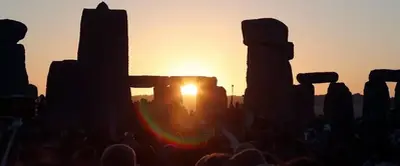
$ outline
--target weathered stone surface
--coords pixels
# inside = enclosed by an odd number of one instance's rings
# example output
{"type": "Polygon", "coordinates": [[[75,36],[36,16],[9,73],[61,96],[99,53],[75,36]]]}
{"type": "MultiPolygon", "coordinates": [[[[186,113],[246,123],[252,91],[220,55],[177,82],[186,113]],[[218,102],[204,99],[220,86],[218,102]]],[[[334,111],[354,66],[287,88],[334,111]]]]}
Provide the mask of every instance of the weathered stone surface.
{"type": "Polygon", "coordinates": [[[246,20],[242,22],[242,29],[244,41],[244,44],[248,46],[247,63],[247,72],[246,77],[247,87],[245,92],[244,103],[245,109],[254,112],[255,118],[261,118],[265,126],[279,126],[283,127],[285,123],[291,121],[291,111],[290,104],[292,97],[293,82],[292,71],[289,60],[293,58],[293,47],[286,47],[289,45],[293,46],[292,43],[288,42],[288,29],[286,25],[275,19],[268,18],[264,19],[246,20]]]}
{"type": "Polygon", "coordinates": [[[381,81],[369,81],[365,83],[364,91],[363,104],[363,119],[366,121],[376,121],[385,122],[387,114],[390,109],[390,97],[388,88],[385,82],[381,81]]]}
{"type": "Polygon", "coordinates": [[[297,80],[300,84],[307,84],[324,83],[332,83],[337,82],[339,77],[337,73],[335,72],[315,72],[311,73],[300,73],[296,76],[297,80]]]}
{"type": "Polygon", "coordinates": [[[9,44],[14,44],[19,43],[17,42],[21,40],[25,37],[27,30],[27,29],[26,25],[18,21],[7,19],[1,19],[0,22],[0,45],[9,44]]]}
{"type": "Polygon", "coordinates": [[[372,70],[369,75],[369,80],[377,81],[392,82],[400,82],[400,70],[381,69],[374,69],[376,70],[372,70]]]}
{"type": "Polygon", "coordinates": [[[331,125],[334,132],[343,134],[345,133],[349,134],[351,132],[354,120],[354,113],[352,95],[350,91],[347,86],[343,83],[330,83],[327,94],[325,98],[324,105],[324,115],[331,125]]]}
{"type": "Polygon", "coordinates": [[[0,96],[5,96],[15,94],[25,94],[24,92],[29,83],[25,65],[25,50],[23,45],[17,44],[11,44],[9,45],[0,45],[0,77],[2,78],[0,82],[0,96]]]}

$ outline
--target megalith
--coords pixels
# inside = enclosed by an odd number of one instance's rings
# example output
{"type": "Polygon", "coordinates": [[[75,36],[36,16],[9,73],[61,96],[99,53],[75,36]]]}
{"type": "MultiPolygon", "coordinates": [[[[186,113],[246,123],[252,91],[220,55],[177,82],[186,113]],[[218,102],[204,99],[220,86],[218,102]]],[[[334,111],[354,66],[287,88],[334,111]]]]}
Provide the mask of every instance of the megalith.
{"type": "Polygon", "coordinates": [[[298,129],[302,131],[309,126],[314,119],[315,119],[314,106],[314,101],[315,89],[313,84],[301,84],[297,85],[294,85],[293,113],[295,114],[296,118],[295,122],[298,129]]]}
{"type": "Polygon", "coordinates": [[[0,84],[0,96],[21,95],[26,95],[26,91],[29,83],[25,63],[25,49],[23,45],[17,43],[24,38],[27,31],[26,25],[20,22],[13,20],[6,19],[2,19],[0,22],[0,75],[1,79],[0,84]]]}
{"type": "Polygon", "coordinates": [[[293,59],[294,55],[292,42],[288,42],[288,27],[280,21],[272,18],[263,18],[261,19],[246,20],[242,21],[242,31],[244,40],[244,44],[248,47],[247,52],[247,71],[246,78],[247,86],[244,97],[244,106],[246,110],[251,111],[255,114],[256,119],[261,119],[264,126],[283,128],[284,124],[289,123],[292,115],[291,113],[290,102],[292,94],[293,79],[291,66],[289,60],[293,59]]]}
{"type": "Polygon", "coordinates": [[[336,134],[334,135],[339,135],[343,136],[343,134],[349,137],[352,132],[353,125],[354,121],[354,110],[353,105],[352,94],[348,88],[344,83],[330,83],[327,94],[325,98],[323,111],[325,117],[328,121],[331,126],[332,130],[336,134]]]}
{"type": "Polygon", "coordinates": [[[400,83],[398,82],[397,81],[395,88],[394,105],[394,109],[392,109],[391,119],[390,119],[393,126],[394,124],[394,127],[399,128],[400,128],[400,83]]]}
{"type": "Polygon", "coordinates": [[[363,139],[364,146],[366,146],[367,152],[372,153],[370,154],[380,152],[388,147],[388,119],[388,114],[390,110],[390,97],[388,88],[384,80],[380,79],[372,79],[365,83],[364,91],[363,106],[363,125],[361,135],[363,139]]]}
{"type": "Polygon", "coordinates": [[[394,104],[394,106],[396,110],[396,111],[400,111],[400,83],[398,82],[397,81],[395,88],[394,104]]]}
{"type": "Polygon", "coordinates": [[[392,82],[400,82],[400,70],[382,69],[374,69],[376,70],[372,70],[369,75],[369,80],[372,81],[372,80],[375,81],[392,82]]]}
{"type": "Polygon", "coordinates": [[[94,123],[98,127],[94,127],[94,132],[106,134],[106,138],[111,133],[119,132],[122,133],[130,129],[133,116],[131,116],[133,111],[128,76],[129,78],[128,67],[128,29],[127,14],[125,10],[112,10],[103,2],[95,9],[84,9],[82,14],[78,54],[78,60],[81,65],[84,75],[85,89],[85,101],[87,101],[87,111],[92,111],[91,115],[95,115],[100,118],[94,123]]]}
{"type": "Polygon", "coordinates": [[[82,90],[83,90],[81,78],[81,72],[80,67],[78,61],[74,60],[64,60],[62,61],[53,61],[50,66],[49,71],[47,78],[46,91],[47,107],[48,111],[46,117],[46,119],[50,125],[47,126],[53,128],[50,130],[58,130],[74,128],[81,128],[86,129],[88,124],[81,124],[81,115],[86,113],[82,107],[83,102],[82,98],[82,90]]]}
{"type": "Polygon", "coordinates": [[[367,82],[366,82],[364,87],[363,108],[363,117],[364,121],[379,122],[385,122],[387,117],[387,113],[389,112],[390,108],[390,97],[388,88],[385,82],[383,81],[376,80],[372,80],[367,82]]]}
{"type": "Polygon", "coordinates": [[[314,72],[312,73],[299,73],[296,77],[297,81],[301,84],[309,84],[326,83],[337,82],[339,77],[339,75],[335,72],[314,72]]]}

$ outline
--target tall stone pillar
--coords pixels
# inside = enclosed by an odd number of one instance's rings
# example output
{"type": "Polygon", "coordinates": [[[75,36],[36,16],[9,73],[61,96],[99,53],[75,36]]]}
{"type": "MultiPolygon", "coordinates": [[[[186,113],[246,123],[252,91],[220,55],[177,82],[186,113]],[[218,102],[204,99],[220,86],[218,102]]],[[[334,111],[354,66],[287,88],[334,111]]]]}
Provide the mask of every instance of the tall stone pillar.
{"type": "MultiPolygon", "coordinates": [[[[82,98],[82,90],[81,72],[79,64],[76,60],[64,60],[62,61],[53,61],[50,66],[47,78],[46,89],[47,108],[48,112],[44,115],[47,123],[52,125],[47,125],[49,129],[55,131],[59,130],[72,129],[87,129],[87,125],[89,124],[81,123],[86,112],[81,110],[84,110],[83,105],[85,102],[82,98]]],[[[91,116],[89,113],[85,116],[91,116]]]]}
{"type": "Polygon", "coordinates": [[[126,130],[130,130],[134,120],[131,97],[128,79],[128,29],[127,14],[125,10],[110,10],[106,4],[102,1],[96,9],[84,9],[82,14],[79,46],[78,53],[78,60],[82,66],[83,71],[86,84],[85,98],[88,103],[86,111],[92,111],[93,128],[93,132],[100,133],[110,136],[118,130],[121,133],[126,130]]]}
{"type": "Polygon", "coordinates": [[[169,86],[169,93],[168,97],[169,95],[171,102],[172,103],[180,105],[183,104],[183,100],[181,90],[181,84],[179,83],[171,83],[169,86]]]}
{"type": "Polygon", "coordinates": [[[219,110],[224,111],[229,107],[227,107],[228,101],[227,93],[225,89],[225,88],[221,86],[217,86],[216,89],[216,100],[214,100],[218,103],[216,104],[219,110]]]}
{"type": "Polygon", "coordinates": [[[0,86],[0,96],[21,95],[25,95],[29,83],[28,81],[28,77],[25,65],[25,49],[23,45],[17,43],[24,38],[27,31],[27,27],[23,23],[13,20],[5,19],[0,21],[0,79],[1,77],[0,86]]]}
{"type": "Polygon", "coordinates": [[[393,126],[394,124],[394,127],[399,128],[400,128],[400,83],[398,82],[397,81],[395,89],[394,104],[394,109],[392,109],[391,122],[393,126]]]}
{"type": "Polygon", "coordinates": [[[363,119],[366,121],[385,122],[386,120],[387,113],[389,112],[390,108],[390,99],[389,90],[385,82],[383,81],[369,81],[365,83],[364,91],[363,104],[363,119]]]}
{"type": "Polygon", "coordinates": [[[294,54],[293,49],[293,44],[288,41],[288,27],[283,23],[278,20],[271,18],[266,18],[262,19],[246,20],[242,22],[242,28],[244,43],[248,47],[247,60],[247,75],[246,77],[247,87],[245,91],[244,102],[244,106],[246,110],[254,112],[257,121],[262,121],[263,126],[275,127],[281,129],[289,123],[291,118],[290,105],[293,82],[292,69],[289,60],[293,59],[294,54]]]}
{"type": "Polygon", "coordinates": [[[213,101],[213,96],[212,96],[215,91],[213,91],[217,85],[217,79],[215,78],[210,78],[212,79],[206,78],[199,78],[199,80],[197,80],[197,85],[198,87],[196,99],[196,111],[204,120],[209,122],[213,120],[211,119],[206,118],[212,116],[210,115],[213,109],[212,103],[213,101]]]}
{"type": "Polygon", "coordinates": [[[395,92],[394,102],[394,106],[396,110],[396,111],[400,111],[400,83],[398,82],[396,83],[395,92]]]}
{"type": "Polygon", "coordinates": [[[364,91],[363,106],[363,116],[364,124],[362,130],[362,135],[364,143],[365,149],[371,154],[382,152],[386,151],[389,146],[390,148],[388,137],[387,115],[390,109],[390,97],[388,88],[386,84],[383,80],[371,80],[365,83],[364,91]]]}
{"type": "Polygon", "coordinates": [[[293,106],[294,113],[296,117],[295,123],[297,127],[300,131],[302,131],[309,126],[311,122],[315,119],[314,106],[314,100],[315,90],[314,85],[310,84],[301,84],[299,85],[294,85],[293,106]]]}
{"type": "Polygon", "coordinates": [[[154,98],[153,101],[158,105],[164,105],[168,103],[169,96],[168,98],[169,91],[169,87],[168,89],[167,85],[161,84],[158,85],[156,85],[153,89],[153,94],[154,98]]]}
{"type": "Polygon", "coordinates": [[[324,114],[326,118],[329,122],[332,128],[332,130],[336,136],[340,136],[339,138],[347,137],[348,138],[352,136],[354,119],[354,111],[353,104],[352,95],[350,91],[347,86],[343,83],[330,83],[328,88],[328,92],[325,98],[324,105],[324,114]]]}

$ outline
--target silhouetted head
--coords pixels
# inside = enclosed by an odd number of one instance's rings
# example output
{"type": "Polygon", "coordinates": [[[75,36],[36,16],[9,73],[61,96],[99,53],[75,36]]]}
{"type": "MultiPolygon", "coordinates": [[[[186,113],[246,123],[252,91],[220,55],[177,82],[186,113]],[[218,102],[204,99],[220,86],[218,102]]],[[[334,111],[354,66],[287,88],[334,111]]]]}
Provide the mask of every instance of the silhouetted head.
{"type": "Polygon", "coordinates": [[[171,157],[175,155],[178,151],[177,147],[175,145],[171,144],[166,144],[168,145],[164,145],[164,147],[163,147],[161,155],[163,156],[161,156],[164,160],[168,160],[171,157]]]}
{"type": "Polygon", "coordinates": [[[206,163],[209,156],[210,155],[206,155],[204,156],[197,161],[195,165],[196,166],[204,166],[206,163]]]}
{"type": "Polygon", "coordinates": [[[221,153],[211,153],[213,154],[206,155],[201,158],[196,164],[195,166],[224,166],[229,160],[231,156],[227,154],[221,153]]]}
{"type": "Polygon", "coordinates": [[[35,155],[36,165],[61,165],[62,161],[62,155],[60,152],[60,142],[49,138],[43,138],[48,140],[40,140],[44,142],[40,143],[39,144],[39,145],[32,154],[35,155]]]}
{"type": "Polygon", "coordinates": [[[267,164],[267,163],[263,155],[259,150],[255,149],[247,149],[238,153],[231,157],[231,158],[229,161],[229,165],[232,166],[257,166],[267,164]]]}
{"type": "Polygon", "coordinates": [[[105,149],[101,157],[101,166],[136,166],[136,154],[134,150],[128,146],[123,144],[114,144],[116,145],[112,145],[105,149]]]}

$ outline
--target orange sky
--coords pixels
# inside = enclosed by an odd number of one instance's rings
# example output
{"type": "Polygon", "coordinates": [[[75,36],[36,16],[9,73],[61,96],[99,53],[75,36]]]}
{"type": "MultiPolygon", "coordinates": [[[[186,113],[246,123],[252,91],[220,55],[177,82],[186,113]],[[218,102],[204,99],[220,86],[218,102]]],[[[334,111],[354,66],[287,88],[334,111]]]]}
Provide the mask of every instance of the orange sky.
{"type": "MultiPolygon", "coordinates": [[[[314,1],[309,3],[299,0],[284,1],[278,0],[253,0],[249,1],[237,0],[196,0],[192,1],[182,0],[173,0],[169,1],[161,0],[107,0],[111,8],[127,9],[129,19],[130,65],[130,74],[151,75],[205,75],[218,77],[219,85],[224,86],[230,93],[230,85],[235,84],[235,95],[242,95],[246,86],[245,80],[246,64],[246,47],[242,44],[241,21],[250,18],[273,17],[281,20],[289,26],[290,32],[290,39],[295,45],[295,58],[291,62],[294,75],[300,72],[323,71],[335,71],[339,73],[341,81],[345,82],[353,93],[361,93],[369,71],[375,68],[399,68],[400,42],[400,22],[399,15],[400,1],[394,0],[381,1],[361,0],[314,1]]],[[[52,60],[76,59],[78,41],[80,17],[84,7],[95,7],[101,1],[89,0],[37,0],[33,1],[11,0],[0,1],[0,17],[14,19],[24,22],[29,28],[27,36],[22,42],[26,48],[26,60],[27,68],[31,82],[39,87],[39,92],[44,94],[48,68],[52,60]]],[[[316,90],[317,94],[326,92],[326,85],[318,85],[316,90]]],[[[151,89],[146,90],[134,90],[134,94],[151,93],[151,89]]]]}

